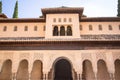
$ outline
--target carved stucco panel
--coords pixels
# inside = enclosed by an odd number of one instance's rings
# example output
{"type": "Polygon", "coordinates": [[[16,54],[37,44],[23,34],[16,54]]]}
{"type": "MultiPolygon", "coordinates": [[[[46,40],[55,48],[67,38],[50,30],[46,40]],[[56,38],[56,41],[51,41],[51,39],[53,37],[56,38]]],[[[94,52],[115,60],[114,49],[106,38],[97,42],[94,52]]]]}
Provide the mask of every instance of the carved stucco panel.
{"type": "Polygon", "coordinates": [[[4,60],[10,59],[12,61],[14,53],[15,52],[4,52],[4,60]]]}
{"type": "Polygon", "coordinates": [[[120,52],[113,52],[112,55],[113,55],[113,59],[114,61],[118,59],[120,59],[120,52]]]}
{"type": "Polygon", "coordinates": [[[91,53],[87,52],[86,53],[82,52],[81,56],[82,60],[83,63],[84,60],[88,60],[92,61],[91,53]]]}
{"type": "Polygon", "coordinates": [[[43,61],[43,54],[39,52],[35,52],[34,55],[34,61],[37,60],[43,61]]]}
{"type": "Polygon", "coordinates": [[[97,61],[101,59],[105,61],[106,61],[106,54],[105,53],[107,52],[102,51],[104,52],[99,51],[101,52],[97,52],[96,55],[96,59],[97,61]]]}
{"type": "Polygon", "coordinates": [[[24,53],[19,53],[19,59],[20,61],[25,59],[29,61],[30,55],[30,53],[28,52],[22,52],[24,53]]]}

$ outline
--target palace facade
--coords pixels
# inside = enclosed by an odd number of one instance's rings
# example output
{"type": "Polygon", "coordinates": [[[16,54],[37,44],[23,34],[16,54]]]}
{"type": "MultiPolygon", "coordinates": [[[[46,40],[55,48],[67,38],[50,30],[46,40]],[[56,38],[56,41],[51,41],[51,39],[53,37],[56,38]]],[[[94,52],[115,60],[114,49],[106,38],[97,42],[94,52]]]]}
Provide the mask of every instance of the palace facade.
{"type": "Polygon", "coordinates": [[[120,18],[118,17],[88,17],[84,15],[83,16],[83,12],[84,8],[80,7],[59,7],[57,8],[44,8],[40,11],[42,11],[42,16],[39,17],[41,18],[16,18],[18,19],[7,18],[7,16],[3,14],[0,14],[0,80],[120,80],[120,18]]]}

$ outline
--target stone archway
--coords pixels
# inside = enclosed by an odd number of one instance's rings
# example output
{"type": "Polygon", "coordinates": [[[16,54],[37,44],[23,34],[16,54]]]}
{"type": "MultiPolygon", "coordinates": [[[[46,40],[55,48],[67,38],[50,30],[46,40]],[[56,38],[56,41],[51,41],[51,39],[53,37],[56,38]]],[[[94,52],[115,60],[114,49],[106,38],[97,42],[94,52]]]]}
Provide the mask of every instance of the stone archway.
{"type": "Polygon", "coordinates": [[[98,68],[97,77],[98,80],[110,80],[110,78],[106,64],[104,60],[99,60],[97,64],[98,68]]]}
{"type": "Polygon", "coordinates": [[[0,80],[12,80],[12,76],[11,78],[12,74],[12,61],[10,60],[6,60],[3,64],[2,69],[0,73],[0,80]]]}
{"type": "Polygon", "coordinates": [[[120,60],[117,59],[115,62],[115,80],[120,80],[120,60]]]}
{"type": "Polygon", "coordinates": [[[19,64],[18,70],[17,73],[17,78],[16,76],[17,79],[15,80],[28,80],[29,78],[28,65],[28,61],[26,60],[22,60],[19,64]]]}
{"type": "Polygon", "coordinates": [[[65,59],[61,59],[57,61],[54,66],[54,80],[73,80],[72,75],[72,69],[71,65],[69,61],[65,59]]]}
{"type": "Polygon", "coordinates": [[[82,76],[83,80],[95,80],[95,76],[93,70],[92,64],[89,60],[85,60],[84,62],[83,60],[83,70],[82,74],[84,74],[82,76]]]}
{"type": "Polygon", "coordinates": [[[42,80],[42,74],[43,76],[42,69],[42,62],[40,60],[36,60],[33,65],[33,66],[31,74],[31,80],[42,80]]]}

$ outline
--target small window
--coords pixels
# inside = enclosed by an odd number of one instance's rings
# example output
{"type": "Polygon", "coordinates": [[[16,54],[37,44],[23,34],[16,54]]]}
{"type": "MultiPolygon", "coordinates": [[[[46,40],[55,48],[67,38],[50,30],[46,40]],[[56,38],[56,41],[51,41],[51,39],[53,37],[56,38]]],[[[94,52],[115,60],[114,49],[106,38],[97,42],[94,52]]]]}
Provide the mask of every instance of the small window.
{"type": "Polygon", "coordinates": [[[28,26],[25,26],[24,31],[28,31],[28,26]]]}
{"type": "Polygon", "coordinates": [[[89,25],[89,29],[90,31],[93,30],[92,25],[89,25]]]}
{"type": "Polygon", "coordinates": [[[4,26],[3,31],[7,31],[7,26],[4,26]]]}
{"type": "Polygon", "coordinates": [[[43,29],[44,32],[46,30],[46,26],[44,26],[43,29]]]}
{"type": "Polygon", "coordinates": [[[120,29],[120,24],[119,26],[119,31],[120,29]]]}
{"type": "Polygon", "coordinates": [[[99,27],[99,30],[102,30],[102,25],[97,26],[99,27]]]}
{"type": "Polygon", "coordinates": [[[58,22],[61,22],[61,18],[60,19],[59,17],[58,22]]]}
{"type": "Polygon", "coordinates": [[[82,25],[81,26],[80,24],[79,29],[82,30],[82,25]]]}
{"type": "Polygon", "coordinates": [[[64,22],[66,22],[66,18],[64,18],[64,22]]]}
{"type": "Polygon", "coordinates": [[[34,27],[34,31],[37,31],[37,28],[39,27],[35,26],[34,27]]]}
{"type": "Polygon", "coordinates": [[[112,30],[112,26],[110,25],[108,26],[109,30],[112,30]]]}
{"type": "Polygon", "coordinates": [[[53,22],[56,22],[56,18],[55,19],[54,17],[53,22]]]}
{"type": "Polygon", "coordinates": [[[17,31],[17,26],[15,26],[14,29],[14,31],[17,31]]]}
{"type": "Polygon", "coordinates": [[[73,19],[69,18],[69,22],[72,22],[72,20],[73,19]]]}

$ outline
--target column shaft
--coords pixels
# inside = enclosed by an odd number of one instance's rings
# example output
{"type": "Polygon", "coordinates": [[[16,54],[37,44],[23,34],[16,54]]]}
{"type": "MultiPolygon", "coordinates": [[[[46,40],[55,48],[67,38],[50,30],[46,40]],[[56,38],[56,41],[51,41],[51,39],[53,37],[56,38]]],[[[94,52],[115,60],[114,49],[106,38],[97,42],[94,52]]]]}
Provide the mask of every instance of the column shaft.
{"type": "Polygon", "coordinates": [[[16,80],[16,72],[15,72],[13,73],[12,74],[12,80],[16,80]]]}

